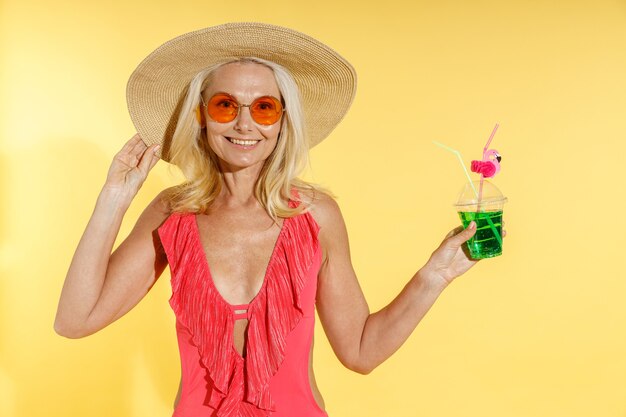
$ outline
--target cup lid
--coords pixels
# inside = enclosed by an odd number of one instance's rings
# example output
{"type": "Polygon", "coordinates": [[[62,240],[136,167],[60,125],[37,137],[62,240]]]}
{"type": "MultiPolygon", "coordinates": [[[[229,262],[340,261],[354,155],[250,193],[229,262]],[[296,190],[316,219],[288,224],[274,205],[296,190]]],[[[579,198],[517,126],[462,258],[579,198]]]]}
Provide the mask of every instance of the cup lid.
{"type": "Polygon", "coordinates": [[[478,205],[478,196],[481,195],[480,202],[480,206],[499,205],[506,203],[508,200],[493,183],[483,178],[481,191],[481,181],[479,180],[472,181],[472,183],[467,182],[463,187],[458,195],[457,201],[453,205],[456,207],[461,207],[474,205],[478,205]]]}

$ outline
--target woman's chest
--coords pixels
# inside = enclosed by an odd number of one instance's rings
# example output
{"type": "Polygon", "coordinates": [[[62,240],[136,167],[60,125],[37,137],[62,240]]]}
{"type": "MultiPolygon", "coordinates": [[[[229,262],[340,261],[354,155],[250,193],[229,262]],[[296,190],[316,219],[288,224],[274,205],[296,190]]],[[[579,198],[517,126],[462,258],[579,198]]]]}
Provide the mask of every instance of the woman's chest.
{"type": "Polygon", "coordinates": [[[198,235],[210,272],[215,287],[226,301],[231,304],[247,304],[256,296],[261,288],[265,279],[267,271],[282,233],[284,220],[280,219],[280,225],[276,225],[271,218],[254,217],[238,215],[196,215],[195,219],[198,235]]]}

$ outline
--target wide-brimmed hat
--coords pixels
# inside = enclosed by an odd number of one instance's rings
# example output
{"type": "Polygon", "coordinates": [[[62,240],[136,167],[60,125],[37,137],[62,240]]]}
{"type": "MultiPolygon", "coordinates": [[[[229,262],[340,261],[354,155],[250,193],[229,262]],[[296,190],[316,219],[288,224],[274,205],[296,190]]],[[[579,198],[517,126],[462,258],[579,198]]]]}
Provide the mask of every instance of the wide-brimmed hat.
{"type": "Polygon", "coordinates": [[[167,149],[175,130],[178,117],[189,83],[198,72],[214,64],[245,57],[257,57],[278,63],[290,72],[299,88],[304,112],[305,131],[311,148],[325,139],[346,114],[353,100],[356,90],[356,73],[353,67],[338,53],[310,36],[285,27],[261,23],[243,22],[225,24],[206,28],[184,34],[166,42],[147,56],[132,73],[127,84],[127,103],[131,118],[138,132],[147,146],[160,142],[159,156],[167,161],[167,152],[161,156],[161,150],[167,149]]]}

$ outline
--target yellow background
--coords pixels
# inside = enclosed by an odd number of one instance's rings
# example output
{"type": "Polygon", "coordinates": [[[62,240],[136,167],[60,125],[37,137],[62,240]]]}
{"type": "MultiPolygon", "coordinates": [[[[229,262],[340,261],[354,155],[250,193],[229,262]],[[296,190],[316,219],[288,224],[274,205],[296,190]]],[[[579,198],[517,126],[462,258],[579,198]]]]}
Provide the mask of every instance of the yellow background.
{"type": "MultiPolygon", "coordinates": [[[[349,231],[354,266],[372,312],[381,308],[393,298],[459,220],[451,205],[465,178],[455,157],[431,143],[434,139],[460,150],[466,163],[478,158],[496,121],[501,125],[491,146],[502,153],[502,172],[493,180],[509,199],[505,209],[507,235],[503,256],[482,262],[449,286],[400,351],[367,376],[351,373],[335,359],[318,321],[315,356],[316,376],[330,416],[425,416],[535,417],[626,416],[626,281],[624,276],[626,112],[626,1],[311,1],[116,1],[112,2],[5,0],[1,4],[0,221],[0,416],[171,416],[180,371],[167,271],[136,309],[97,334],[75,341],[54,334],[53,321],[65,273],[89,217],[113,156],[134,132],[125,104],[125,82],[136,65],[160,43],[185,32],[229,21],[255,20],[288,26],[316,37],[344,55],[358,69],[359,89],[351,112],[327,140],[312,150],[312,170],[306,176],[336,191],[349,231]]],[[[117,244],[127,235],[141,211],[160,190],[179,181],[160,161],[127,212],[117,244]]]]}

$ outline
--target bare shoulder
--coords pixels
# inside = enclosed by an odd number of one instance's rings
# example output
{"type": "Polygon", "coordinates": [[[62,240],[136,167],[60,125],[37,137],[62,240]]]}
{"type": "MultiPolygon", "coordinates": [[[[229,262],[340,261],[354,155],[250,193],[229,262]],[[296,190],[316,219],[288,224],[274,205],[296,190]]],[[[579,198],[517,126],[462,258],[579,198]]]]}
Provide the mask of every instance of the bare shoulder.
{"type": "Polygon", "coordinates": [[[313,194],[312,192],[302,196],[303,201],[309,205],[311,215],[320,228],[318,237],[322,248],[322,264],[325,265],[329,258],[340,258],[344,255],[349,257],[348,232],[340,210],[336,200],[331,196],[323,192],[317,191],[313,194]]]}
{"type": "Polygon", "coordinates": [[[302,194],[302,199],[306,204],[310,206],[310,212],[316,222],[317,222],[321,229],[327,229],[332,228],[332,225],[342,218],[339,206],[335,199],[327,193],[320,191],[315,191],[315,193],[309,191],[302,194]]]}
{"type": "Polygon", "coordinates": [[[168,197],[174,188],[174,186],[163,190],[150,202],[138,219],[135,228],[140,230],[149,231],[155,231],[169,216],[171,212],[170,202],[168,197]]]}
{"type": "Polygon", "coordinates": [[[174,186],[165,189],[160,192],[153,200],[150,204],[149,207],[161,216],[168,217],[171,212],[170,201],[169,197],[171,193],[176,187],[174,186]]]}

